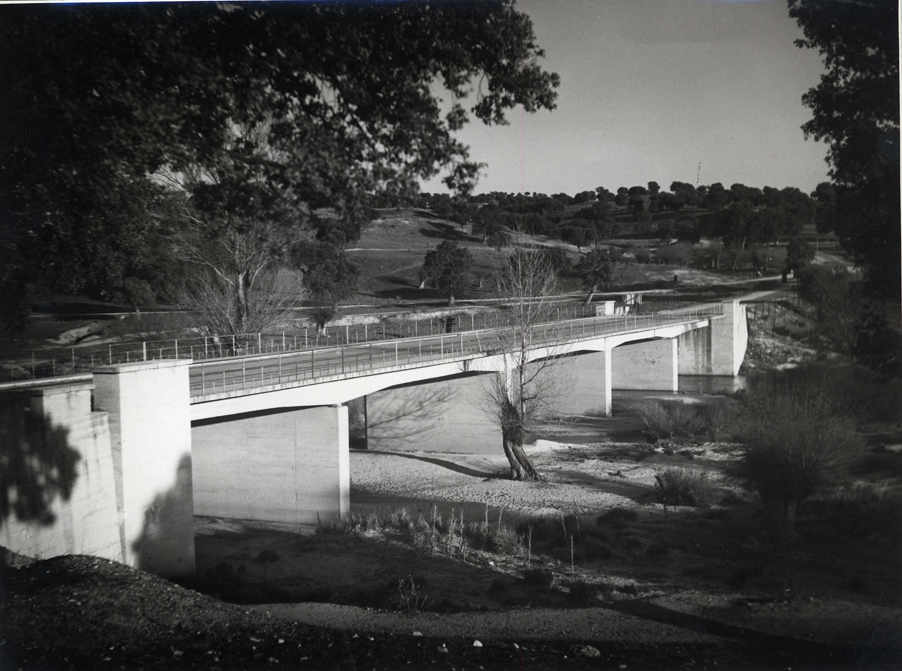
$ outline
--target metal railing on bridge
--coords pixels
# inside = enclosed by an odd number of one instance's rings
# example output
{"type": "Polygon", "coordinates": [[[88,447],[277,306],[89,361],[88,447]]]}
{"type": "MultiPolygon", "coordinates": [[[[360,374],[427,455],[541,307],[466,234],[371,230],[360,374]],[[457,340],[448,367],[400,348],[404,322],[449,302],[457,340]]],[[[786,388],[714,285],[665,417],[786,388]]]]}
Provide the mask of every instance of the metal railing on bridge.
{"type": "MultiPolygon", "coordinates": [[[[313,348],[303,352],[285,352],[193,363],[191,367],[190,383],[192,400],[199,401],[214,395],[226,395],[287,385],[296,386],[319,383],[326,380],[352,377],[495,354],[505,351],[504,338],[515,331],[514,327],[507,326],[498,328],[367,343],[352,343],[338,347],[313,348]]],[[[599,337],[717,317],[723,314],[722,305],[714,304],[642,314],[607,316],[536,324],[528,335],[530,348],[550,347],[599,337]]]]}
{"type": "MultiPolygon", "coordinates": [[[[508,321],[505,311],[496,309],[449,316],[434,316],[423,318],[413,312],[408,318],[386,318],[377,322],[329,326],[321,332],[314,328],[288,329],[276,332],[220,335],[194,335],[142,341],[106,342],[65,347],[49,347],[31,351],[18,358],[0,362],[0,382],[89,373],[99,366],[165,359],[188,358],[198,360],[288,352],[319,348],[439,335],[448,331],[474,331],[501,327],[508,321]]],[[[561,305],[547,308],[548,321],[568,320],[587,317],[594,313],[594,306],[561,305]]]]}

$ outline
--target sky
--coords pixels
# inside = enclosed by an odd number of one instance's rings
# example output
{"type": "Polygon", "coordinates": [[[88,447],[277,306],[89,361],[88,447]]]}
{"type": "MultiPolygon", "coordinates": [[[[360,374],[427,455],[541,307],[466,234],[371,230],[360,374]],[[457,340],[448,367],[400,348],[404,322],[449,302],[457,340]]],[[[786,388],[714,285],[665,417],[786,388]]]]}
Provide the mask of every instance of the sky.
{"type": "MultiPolygon", "coordinates": [[[[547,52],[543,67],[561,76],[556,110],[526,114],[520,108],[508,112],[509,125],[488,127],[474,120],[457,135],[471,150],[471,159],[486,163],[475,193],[506,192],[576,193],[602,186],[610,190],[657,181],[665,191],[674,180],[696,184],[723,183],[727,188],[737,182],[752,186],[797,187],[808,193],[827,178],[826,145],[805,138],[800,126],[812,116],[800,99],[818,81],[824,69],[818,52],[793,45],[803,34],[788,13],[786,0],[518,0],[517,7],[532,19],[538,44],[547,52]]],[[[424,192],[447,192],[438,178],[423,184],[424,192]]]]}

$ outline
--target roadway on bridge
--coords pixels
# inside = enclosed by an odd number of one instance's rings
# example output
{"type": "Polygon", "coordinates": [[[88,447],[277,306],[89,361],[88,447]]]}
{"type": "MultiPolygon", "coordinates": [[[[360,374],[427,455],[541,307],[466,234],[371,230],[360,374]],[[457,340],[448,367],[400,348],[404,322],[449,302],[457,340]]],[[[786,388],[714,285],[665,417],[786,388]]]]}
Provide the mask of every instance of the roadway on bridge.
{"type": "MultiPolygon", "coordinates": [[[[190,372],[191,398],[198,399],[215,394],[227,394],[273,386],[310,384],[322,379],[340,377],[352,377],[402,367],[418,367],[448,361],[479,357],[500,351],[500,340],[505,328],[426,337],[400,339],[275,354],[237,357],[193,363],[190,372]]],[[[529,348],[552,346],[599,337],[706,319],[719,313],[720,305],[714,305],[671,312],[642,315],[621,315],[546,323],[534,327],[529,348]]]]}

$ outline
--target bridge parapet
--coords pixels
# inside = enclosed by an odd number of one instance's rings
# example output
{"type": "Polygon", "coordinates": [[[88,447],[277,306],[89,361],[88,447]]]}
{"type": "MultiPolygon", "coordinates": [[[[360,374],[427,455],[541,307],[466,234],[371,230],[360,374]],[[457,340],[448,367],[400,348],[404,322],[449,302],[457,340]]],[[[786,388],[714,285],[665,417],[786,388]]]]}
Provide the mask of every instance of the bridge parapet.
{"type": "MultiPolygon", "coordinates": [[[[333,348],[196,362],[191,365],[191,398],[193,403],[325,382],[456,361],[470,360],[498,354],[501,349],[501,336],[515,329],[506,328],[406,339],[333,348]]],[[[552,322],[536,325],[528,336],[530,349],[545,348],[702,320],[718,319],[723,315],[723,303],[650,313],[594,317],[563,322],[552,322]]]]}

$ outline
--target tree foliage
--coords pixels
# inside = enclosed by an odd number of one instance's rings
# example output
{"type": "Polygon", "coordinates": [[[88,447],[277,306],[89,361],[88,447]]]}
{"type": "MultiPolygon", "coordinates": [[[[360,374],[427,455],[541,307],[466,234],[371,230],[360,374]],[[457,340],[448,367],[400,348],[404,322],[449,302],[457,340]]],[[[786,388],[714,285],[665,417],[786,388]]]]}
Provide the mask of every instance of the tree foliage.
{"type": "Polygon", "coordinates": [[[799,237],[791,239],[787,246],[785,265],[786,269],[796,271],[800,270],[809,264],[814,259],[814,251],[806,239],[799,237]]]}
{"type": "Polygon", "coordinates": [[[870,309],[865,309],[856,325],[853,343],[853,350],[856,360],[876,373],[878,380],[885,381],[894,378],[902,378],[902,335],[898,329],[891,326],[886,319],[875,311],[870,309]]]}
{"type": "Polygon", "coordinates": [[[894,0],[843,3],[812,0],[788,0],[790,16],[796,19],[805,36],[795,43],[801,48],[817,49],[827,69],[817,85],[804,94],[802,101],[812,112],[813,118],[802,126],[805,136],[827,142],[830,173],[835,190],[835,215],[831,224],[842,245],[868,264],[869,289],[873,294],[898,297],[900,290],[900,193],[898,2],[894,0]]]}
{"type": "Polygon", "coordinates": [[[828,268],[819,266],[807,267],[800,275],[799,290],[801,296],[813,304],[817,311],[820,333],[840,351],[850,357],[854,357],[854,343],[856,326],[864,304],[860,286],[844,268],[828,268]]]}
{"type": "Polygon", "coordinates": [[[154,177],[162,168],[178,176],[205,175],[201,180],[184,182],[194,218],[226,229],[264,213],[269,222],[285,221],[284,213],[293,212],[291,226],[309,229],[318,240],[338,245],[359,235],[373,198],[397,203],[414,195],[419,181],[443,172],[447,186],[465,192],[473,186],[479,167],[454,135],[472,116],[488,124],[505,123],[505,111],[518,105],[530,112],[554,107],[558,77],[542,70],[531,22],[507,0],[475,3],[321,3],[26,6],[5,8],[0,27],[0,117],[5,121],[0,147],[0,227],[4,237],[5,288],[38,278],[54,288],[78,291],[90,283],[109,289],[131,275],[163,225],[153,205],[164,189],[154,177]],[[244,133],[267,127],[265,149],[244,133]]]}
{"type": "Polygon", "coordinates": [[[614,280],[617,258],[610,248],[596,248],[584,255],[574,269],[581,278],[588,294],[583,304],[589,305],[596,291],[610,288],[614,280]]]}
{"type": "Polygon", "coordinates": [[[308,298],[317,303],[327,306],[334,312],[339,302],[351,297],[356,292],[359,271],[342,250],[326,244],[308,244],[297,247],[294,253],[294,261],[304,272],[304,287],[308,298]]]}
{"type": "Polygon", "coordinates": [[[454,304],[455,296],[460,294],[467,286],[469,270],[472,264],[472,256],[468,250],[459,246],[456,241],[443,241],[437,248],[427,252],[420,274],[421,281],[447,295],[449,306],[454,304]]]}
{"type": "Polygon", "coordinates": [[[740,459],[732,470],[732,475],[752,490],[757,491],[764,505],[770,530],[775,540],[784,542],[792,539],[797,508],[800,503],[826,484],[848,461],[856,444],[856,436],[850,421],[837,412],[836,399],[831,396],[832,388],[822,381],[775,372],[754,377],[739,396],[741,408],[737,431],[742,448],[740,459]]]}

